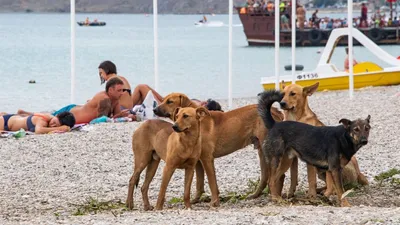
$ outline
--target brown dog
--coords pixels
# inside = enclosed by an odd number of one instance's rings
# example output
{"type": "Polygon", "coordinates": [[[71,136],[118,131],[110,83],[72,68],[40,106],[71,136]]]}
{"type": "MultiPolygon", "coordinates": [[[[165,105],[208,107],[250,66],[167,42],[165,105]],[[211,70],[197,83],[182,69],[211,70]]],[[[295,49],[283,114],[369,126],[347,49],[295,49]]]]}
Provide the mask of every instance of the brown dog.
{"type": "MultiPolygon", "coordinates": [[[[201,196],[204,192],[204,170],[206,171],[212,195],[211,206],[218,206],[219,202],[217,181],[215,176],[214,159],[220,157],[230,154],[251,144],[257,149],[260,159],[261,174],[260,185],[256,192],[251,197],[258,197],[267,184],[268,174],[266,163],[261,149],[261,145],[267,131],[257,111],[257,104],[250,105],[226,112],[210,111],[211,117],[206,117],[201,128],[202,136],[202,165],[197,162],[196,169],[196,195],[192,203],[198,202],[201,196]]],[[[189,99],[186,95],[179,93],[173,93],[166,96],[163,101],[154,111],[156,115],[164,117],[171,117],[176,108],[181,107],[196,107],[196,104],[189,99]]],[[[273,107],[272,110],[273,116],[275,120],[280,121],[283,119],[283,114],[273,107]]]]}
{"type": "MultiPolygon", "coordinates": [[[[308,96],[311,96],[318,88],[319,84],[318,82],[313,85],[305,87],[295,84],[291,84],[287,86],[282,81],[282,87],[284,96],[280,104],[285,116],[285,121],[290,120],[304,123],[315,126],[325,126],[317,117],[315,113],[310,108],[308,104],[308,96]]],[[[343,169],[343,179],[344,183],[358,183],[362,185],[367,185],[368,181],[360,171],[357,160],[354,155],[347,165],[343,169]]],[[[307,164],[307,171],[309,186],[309,197],[316,197],[317,190],[316,179],[316,168],[307,164]]],[[[291,176],[291,185],[289,191],[289,197],[293,196],[296,189],[298,173],[298,160],[295,158],[290,168],[291,176]]],[[[325,196],[331,195],[333,191],[333,186],[330,179],[325,179],[325,173],[321,171],[318,171],[319,177],[323,180],[327,182],[328,189],[325,192],[325,196]]]]}
{"type": "Polygon", "coordinates": [[[186,208],[190,208],[190,189],[195,166],[201,156],[201,137],[200,126],[202,120],[210,113],[203,106],[196,109],[192,108],[177,108],[174,114],[175,121],[174,125],[165,121],[159,120],[148,120],[135,131],[132,137],[132,146],[135,163],[134,172],[130,180],[127,201],[127,207],[133,209],[133,200],[134,186],[138,184],[141,172],[147,167],[145,179],[142,188],[142,194],[145,211],[153,208],[149,205],[148,193],[148,189],[158,167],[161,158],[167,163],[163,171],[162,182],[156,206],[156,210],[162,210],[166,191],[170,179],[176,168],[185,168],[185,183],[184,200],[186,208]],[[177,131],[173,133],[172,129],[177,131]]]}

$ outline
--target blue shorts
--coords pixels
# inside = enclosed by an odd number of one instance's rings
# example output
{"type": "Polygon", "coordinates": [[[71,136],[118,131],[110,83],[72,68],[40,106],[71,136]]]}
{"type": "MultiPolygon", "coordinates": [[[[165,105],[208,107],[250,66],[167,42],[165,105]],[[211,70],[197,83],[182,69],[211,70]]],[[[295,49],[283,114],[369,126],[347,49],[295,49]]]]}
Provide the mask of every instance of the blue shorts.
{"type": "Polygon", "coordinates": [[[53,116],[55,116],[59,114],[60,113],[64,112],[68,112],[73,108],[77,106],[76,104],[72,104],[68,105],[52,113],[53,116]]]}

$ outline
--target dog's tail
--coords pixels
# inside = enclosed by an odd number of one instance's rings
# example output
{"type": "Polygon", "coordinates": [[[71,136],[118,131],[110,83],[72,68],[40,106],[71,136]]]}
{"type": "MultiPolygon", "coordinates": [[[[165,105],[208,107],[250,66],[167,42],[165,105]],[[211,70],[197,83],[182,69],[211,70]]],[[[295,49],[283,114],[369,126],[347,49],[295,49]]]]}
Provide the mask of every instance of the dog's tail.
{"type": "Polygon", "coordinates": [[[269,90],[263,92],[259,94],[258,108],[258,112],[262,119],[263,119],[265,126],[269,129],[270,129],[274,126],[275,122],[271,114],[271,107],[274,102],[278,101],[278,102],[282,100],[283,96],[283,94],[278,91],[274,90],[269,90]]]}

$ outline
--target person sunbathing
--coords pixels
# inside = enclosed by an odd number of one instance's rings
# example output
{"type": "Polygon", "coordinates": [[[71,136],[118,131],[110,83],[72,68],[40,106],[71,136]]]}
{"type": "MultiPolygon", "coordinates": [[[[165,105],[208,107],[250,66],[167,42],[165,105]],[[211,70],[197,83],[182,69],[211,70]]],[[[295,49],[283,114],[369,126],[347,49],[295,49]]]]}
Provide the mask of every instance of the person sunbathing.
{"type": "MultiPolygon", "coordinates": [[[[88,123],[94,119],[99,117],[104,116],[115,118],[128,116],[130,110],[121,110],[119,100],[123,93],[123,81],[117,77],[111,79],[107,82],[105,90],[98,93],[90,100],[86,104],[82,105],[76,105],[74,104],[68,105],[52,113],[53,116],[57,115],[63,112],[71,112],[74,116],[77,124],[88,123]]],[[[34,115],[34,113],[23,110],[18,110],[18,114],[23,114],[34,115]]]]}
{"type": "Polygon", "coordinates": [[[0,117],[0,131],[17,131],[21,129],[21,128],[27,131],[33,132],[37,134],[45,134],[54,131],[59,131],[68,132],[75,124],[75,119],[72,113],[68,112],[64,112],[54,116],[43,114],[36,113],[32,115],[5,114],[0,117]]]}
{"type": "Polygon", "coordinates": [[[117,75],[117,70],[116,66],[113,62],[109,61],[105,61],[101,63],[98,68],[100,79],[102,84],[111,79],[117,77],[121,79],[124,83],[123,90],[124,92],[120,98],[120,102],[121,110],[126,109],[132,109],[136,105],[141,105],[149,92],[152,91],[155,99],[159,104],[163,100],[162,96],[149,86],[145,84],[140,84],[135,87],[132,93],[131,87],[127,79],[123,76],[117,75]]]}

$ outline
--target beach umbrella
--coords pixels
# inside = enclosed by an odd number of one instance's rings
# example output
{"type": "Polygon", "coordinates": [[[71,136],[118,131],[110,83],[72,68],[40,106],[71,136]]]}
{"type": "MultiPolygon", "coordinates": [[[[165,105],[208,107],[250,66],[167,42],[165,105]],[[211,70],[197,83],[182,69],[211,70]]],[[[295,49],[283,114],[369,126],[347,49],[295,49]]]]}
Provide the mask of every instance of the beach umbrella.
{"type": "Polygon", "coordinates": [[[71,55],[71,94],[70,98],[71,104],[74,104],[75,102],[75,27],[76,29],[75,22],[75,0],[71,0],[70,5],[70,13],[71,33],[71,47],[70,51],[71,55]]]}

